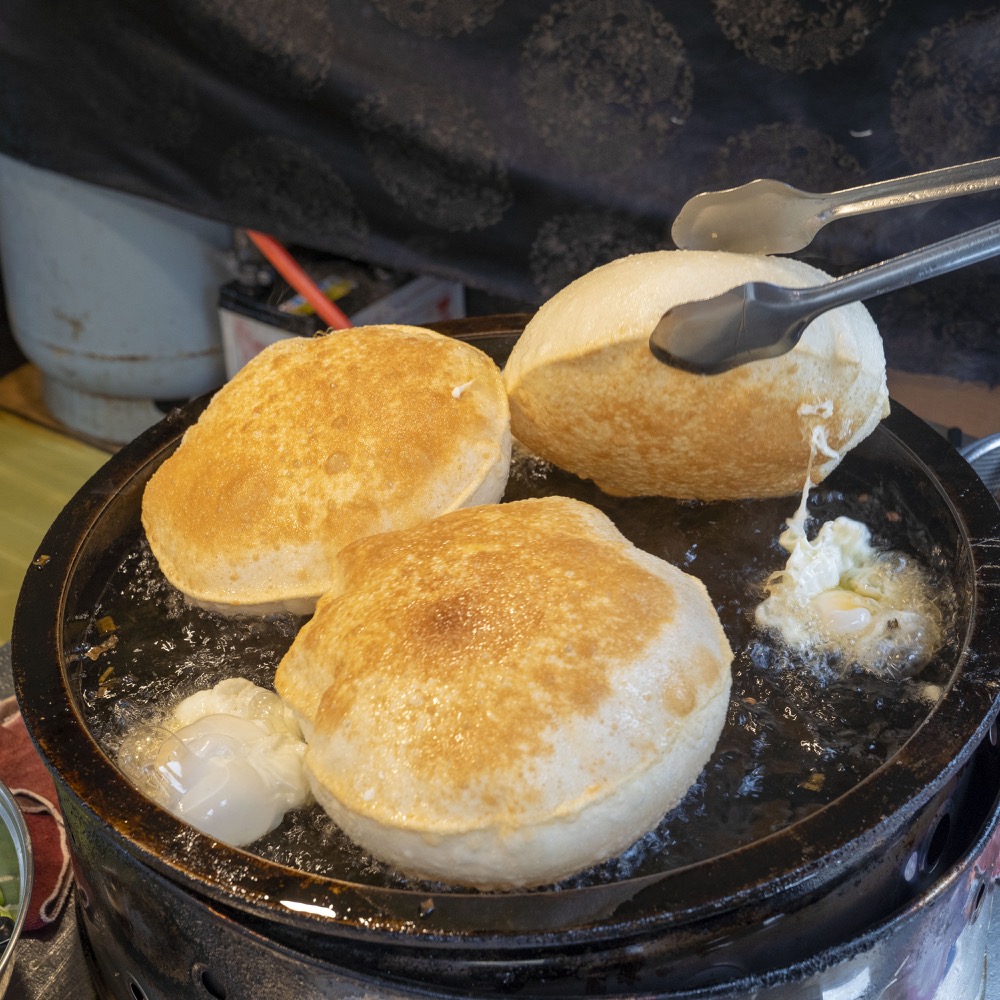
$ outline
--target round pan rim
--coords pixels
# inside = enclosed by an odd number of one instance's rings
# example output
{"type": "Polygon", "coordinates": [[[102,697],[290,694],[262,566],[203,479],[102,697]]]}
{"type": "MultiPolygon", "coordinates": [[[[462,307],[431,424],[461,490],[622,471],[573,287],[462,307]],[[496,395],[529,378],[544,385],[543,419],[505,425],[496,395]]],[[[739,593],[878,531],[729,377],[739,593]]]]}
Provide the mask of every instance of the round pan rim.
{"type": "MultiPolygon", "coordinates": [[[[1000,620],[1000,507],[973,470],[942,437],[897,402],[875,433],[889,436],[932,480],[967,538],[975,563],[976,591],[952,685],[899,752],[846,794],[790,826],[721,857],[655,875],[586,888],[494,894],[450,892],[429,897],[426,891],[384,888],[309,875],[220,844],[186,825],[136,791],[94,742],[75,706],[64,654],[65,593],[89,536],[126,486],[168,455],[207,402],[207,396],[175,411],[113,456],[79,491],[51,526],[25,579],[16,609],[12,647],[16,692],[31,736],[50,769],[69,795],[108,826],[122,847],[182,887],[238,911],[327,934],[419,945],[483,948],[560,947],[659,931],[734,910],[763,895],[810,892],[836,858],[877,847],[943,786],[985,737],[1000,705],[1000,663],[969,644],[983,622],[1000,620]],[[792,852],[799,862],[777,871],[773,859],[792,852]],[[57,669],[44,676],[32,664],[56,663],[57,669]],[[887,797],[886,787],[904,791],[887,797]]],[[[490,328],[469,320],[439,325],[444,331],[473,340],[516,334],[520,317],[497,317],[490,328]]]]}

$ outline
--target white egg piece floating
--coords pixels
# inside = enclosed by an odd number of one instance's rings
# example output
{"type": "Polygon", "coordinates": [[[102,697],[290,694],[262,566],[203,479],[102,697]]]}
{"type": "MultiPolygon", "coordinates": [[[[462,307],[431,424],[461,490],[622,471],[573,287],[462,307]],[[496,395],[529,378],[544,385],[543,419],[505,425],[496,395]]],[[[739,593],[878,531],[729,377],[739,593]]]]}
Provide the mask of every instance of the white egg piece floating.
{"type": "Polygon", "coordinates": [[[903,674],[927,661],[941,643],[942,627],[940,612],[924,568],[899,551],[880,551],[873,546],[868,527],[852,518],[840,517],[823,524],[811,541],[804,531],[804,506],[790,522],[778,541],[789,554],[785,568],[772,575],[766,584],[768,595],[756,610],[757,623],[778,633],[791,648],[808,653],[839,654],[847,664],[855,664],[869,670],[903,674]]]}
{"type": "Polygon", "coordinates": [[[229,678],[210,689],[199,691],[180,702],[170,716],[156,724],[142,724],[127,735],[118,753],[118,763],[128,778],[157,803],[204,833],[233,846],[246,846],[277,827],[287,811],[304,805],[311,797],[303,766],[306,746],[297,723],[276,694],[242,678],[229,678]]]}

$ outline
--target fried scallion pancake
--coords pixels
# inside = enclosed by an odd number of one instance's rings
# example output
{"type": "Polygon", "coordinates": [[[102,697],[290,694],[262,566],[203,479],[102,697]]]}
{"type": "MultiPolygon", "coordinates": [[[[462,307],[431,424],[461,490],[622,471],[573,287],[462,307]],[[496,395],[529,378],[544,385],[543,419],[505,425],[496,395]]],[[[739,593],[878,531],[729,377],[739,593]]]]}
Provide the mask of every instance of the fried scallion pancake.
{"type": "Polygon", "coordinates": [[[818,483],[889,414],[884,353],[876,325],[860,302],[840,307],[815,319],[792,351],[779,357],[756,361],[717,375],[694,374],[661,364],[649,351],[648,338],[664,312],[680,303],[708,298],[751,280],[797,287],[826,283],[830,276],[798,260],[710,251],[657,251],[618,259],[579,278],[547,301],[530,321],[504,368],[514,437],[534,453],[618,496],[654,495],[706,500],[774,497],[794,494],[804,487],[811,453],[815,455],[811,479],[818,483]]]}
{"type": "Polygon", "coordinates": [[[728,709],[732,652],[703,583],[631,544],[602,512],[580,501],[552,496],[458,511],[417,527],[360,540],[340,553],[341,579],[324,595],[278,667],[275,689],[298,716],[308,740],[306,764],[315,797],[344,831],[371,854],[410,875],[483,888],[546,884],[616,855],[654,827],[694,783],[717,742],[728,709]]]}
{"type": "Polygon", "coordinates": [[[285,609],[307,613],[336,576],[339,550],[365,535],[411,526],[462,506],[498,501],[505,488],[510,458],[509,410],[500,374],[492,359],[473,346],[419,327],[371,326],[310,338],[285,339],[264,350],[223,387],[149,482],[143,496],[142,521],[153,552],[168,580],[195,602],[225,611],[263,612],[285,609]]]}

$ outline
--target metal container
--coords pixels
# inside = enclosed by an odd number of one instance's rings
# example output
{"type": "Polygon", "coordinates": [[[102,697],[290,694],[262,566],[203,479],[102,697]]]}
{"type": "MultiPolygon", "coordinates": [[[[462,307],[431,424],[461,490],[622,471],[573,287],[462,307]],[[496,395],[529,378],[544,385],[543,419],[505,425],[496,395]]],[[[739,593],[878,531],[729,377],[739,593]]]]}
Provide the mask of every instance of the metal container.
{"type": "Polygon", "coordinates": [[[1000,501],[1000,433],[985,437],[962,448],[961,453],[974,469],[995,497],[1000,501]]]}
{"type": "MultiPolygon", "coordinates": [[[[580,997],[594,993],[678,997],[833,997],[854,1000],[977,995],[983,987],[986,938],[999,854],[1000,755],[996,726],[1000,686],[1000,510],[981,481],[943,438],[899,405],[873,435],[847,457],[824,487],[829,502],[867,503],[878,492],[895,525],[946,572],[955,603],[952,643],[941,666],[940,698],[924,707],[906,740],[871,772],[815,810],[726,851],[683,864],[615,874],[543,890],[489,894],[375,878],[347,859],[338,874],[319,874],[216,843],[154,805],[126,782],[84,720],[103,696],[88,668],[95,610],[141,536],[138,519],[143,486],[205,405],[205,400],[176,411],[115,456],[71,501],[43,542],[18,601],[12,647],[15,684],[29,730],[54,773],[71,840],[83,933],[102,995],[126,1000],[197,996],[221,998],[355,996],[500,995],[580,997]]],[[[444,324],[502,361],[524,323],[522,316],[444,324]]],[[[679,519],[709,516],[711,526],[724,522],[738,544],[757,544],[740,522],[752,509],[682,505],[670,509],[679,519]]],[[[624,517],[631,508],[566,477],[557,483],[624,517]]],[[[136,612],[157,618],[155,599],[136,612]]],[[[880,712],[874,699],[861,714],[880,712]]],[[[645,528],[632,525],[641,545],[645,528]]]]}
{"type": "Polygon", "coordinates": [[[8,313],[14,338],[26,357],[40,369],[44,399],[51,413],[68,427],[89,437],[117,444],[127,442],[163,417],[162,401],[186,400],[217,388],[225,379],[221,335],[216,309],[218,286],[231,277],[232,228],[139,197],[96,186],[0,155],[0,253],[8,313]]]}
{"type": "MultiPolygon", "coordinates": [[[[33,870],[32,849],[26,824],[11,792],[4,784],[0,782],[0,848],[0,857],[6,857],[12,854],[16,862],[18,883],[18,904],[11,936],[5,947],[0,946],[0,998],[6,994],[12,976],[17,947],[25,922],[30,901],[33,882],[33,870]],[[5,849],[9,845],[12,851],[5,849]]],[[[0,874],[16,874],[12,872],[0,872],[0,874]]]]}

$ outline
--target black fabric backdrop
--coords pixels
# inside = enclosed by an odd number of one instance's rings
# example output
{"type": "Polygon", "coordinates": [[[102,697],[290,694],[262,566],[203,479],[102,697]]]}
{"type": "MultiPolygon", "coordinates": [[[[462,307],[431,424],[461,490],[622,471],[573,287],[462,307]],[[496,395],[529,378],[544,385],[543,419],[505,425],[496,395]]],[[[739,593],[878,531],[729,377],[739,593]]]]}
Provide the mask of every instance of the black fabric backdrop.
{"type": "MultiPolygon", "coordinates": [[[[5,0],[0,7],[0,151],[30,163],[240,226],[259,228],[287,242],[405,271],[440,275],[518,302],[536,304],[581,273],[617,255],[671,245],[669,227],[680,204],[697,192],[769,175],[815,191],[829,190],[1000,153],[1000,7],[954,0],[568,0],[534,3],[511,0],[5,0]]],[[[992,261],[872,302],[892,366],[1000,381],[1000,264],[992,261]]],[[[1000,196],[986,194],[834,223],[801,256],[836,274],[999,217],[1000,196]]]]}

